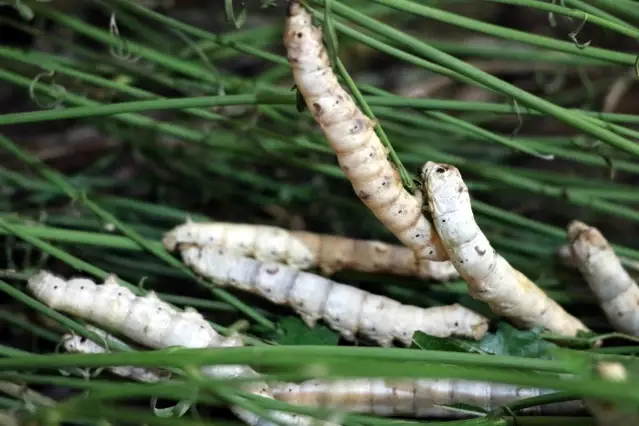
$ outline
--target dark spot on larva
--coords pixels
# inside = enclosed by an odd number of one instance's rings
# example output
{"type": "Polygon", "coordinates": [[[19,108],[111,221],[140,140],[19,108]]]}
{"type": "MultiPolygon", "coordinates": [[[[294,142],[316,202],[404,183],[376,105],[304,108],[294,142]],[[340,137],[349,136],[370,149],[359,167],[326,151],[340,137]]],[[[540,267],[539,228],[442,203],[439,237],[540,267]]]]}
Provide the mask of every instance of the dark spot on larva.
{"type": "Polygon", "coordinates": [[[214,237],[213,236],[209,236],[208,239],[210,241],[214,241],[214,237]]]}
{"type": "Polygon", "coordinates": [[[436,172],[436,173],[440,174],[445,173],[446,169],[443,167],[439,167],[435,170],[436,172]]]}
{"type": "Polygon", "coordinates": [[[272,290],[273,289],[269,288],[265,291],[270,294],[272,291],[272,290]]]}
{"type": "Polygon", "coordinates": [[[457,191],[458,189],[458,193],[462,193],[464,190],[464,189],[461,185],[459,187],[458,185],[457,191]]]}
{"type": "Polygon", "coordinates": [[[204,330],[204,326],[200,325],[200,330],[204,330]]]}
{"type": "Polygon", "coordinates": [[[460,260],[460,263],[463,264],[464,262],[464,260],[460,260]]]}
{"type": "Polygon", "coordinates": [[[322,108],[320,104],[315,102],[315,103],[312,104],[314,111],[317,114],[322,114],[322,108]]]}
{"type": "Polygon", "coordinates": [[[335,322],[340,322],[340,317],[335,317],[335,322]]]}
{"type": "Polygon", "coordinates": [[[429,251],[429,255],[431,255],[435,252],[432,250],[431,250],[429,251]]]}
{"type": "Polygon", "coordinates": [[[486,250],[481,250],[479,246],[475,246],[474,248],[477,253],[481,256],[484,256],[486,254],[486,250]]]}
{"type": "Polygon", "coordinates": [[[53,288],[55,290],[59,289],[58,288],[58,285],[54,285],[53,288]]]}
{"type": "Polygon", "coordinates": [[[301,38],[303,37],[303,33],[301,32],[299,32],[296,34],[297,38],[301,38]]]}
{"type": "Polygon", "coordinates": [[[276,274],[279,270],[279,269],[277,266],[273,265],[270,266],[266,268],[266,273],[270,275],[272,275],[276,274]]]}
{"type": "Polygon", "coordinates": [[[455,321],[454,326],[454,327],[458,327],[459,326],[459,322],[457,321],[455,321]]]}
{"type": "Polygon", "coordinates": [[[401,208],[398,212],[398,214],[402,214],[403,212],[403,211],[401,208]]]}
{"type": "Polygon", "coordinates": [[[376,330],[377,332],[376,327],[372,327],[371,330],[372,332],[376,332],[376,330]]]}
{"type": "Polygon", "coordinates": [[[84,288],[86,287],[82,286],[81,285],[80,290],[84,290],[84,288]]]}
{"type": "Polygon", "coordinates": [[[370,194],[366,192],[359,192],[358,195],[359,198],[363,200],[366,200],[370,198],[371,194],[370,194]]]}
{"type": "Polygon", "coordinates": [[[442,223],[446,223],[446,222],[445,218],[443,221],[442,219],[442,223]]]}
{"type": "Polygon", "coordinates": [[[374,155],[374,153],[372,152],[369,153],[369,158],[372,158],[374,155]]]}
{"type": "Polygon", "coordinates": [[[145,334],[148,333],[149,329],[149,327],[147,324],[143,329],[143,331],[145,334]]]}
{"type": "Polygon", "coordinates": [[[118,297],[121,296],[122,296],[122,292],[120,290],[117,295],[118,297]]]}
{"type": "Polygon", "coordinates": [[[620,311],[617,313],[618,318],[619,317],[620,318],[624,316],[624,313],[620,311]]]}

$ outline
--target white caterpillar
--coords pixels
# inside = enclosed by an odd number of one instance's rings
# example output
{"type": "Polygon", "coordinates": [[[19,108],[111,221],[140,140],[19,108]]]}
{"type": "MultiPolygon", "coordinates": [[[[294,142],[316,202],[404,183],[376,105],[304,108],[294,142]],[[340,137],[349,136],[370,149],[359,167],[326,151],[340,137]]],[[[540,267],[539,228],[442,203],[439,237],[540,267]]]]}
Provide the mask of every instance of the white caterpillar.
{"type": "MultiPolygon", "coordinates": [[[[119,285],[115,276],[109,276],[101,286],[88,279],[80,278],[65,280],[46,271],[42,271],[30,278],[27,287],[38,299],[51,308],[74,315],[93,322],[101,326],[118,332],[139,343],[152,348],[165,348],[175,346],[192,348],[242,346],[242,340],[236,335],[225,339],[216,332],[199,312],[191,308],[180,311],[160,300],[152,291],[143,296],[137,296],[125,287],[119,285]]],[[[248,377],[259,377],[257,373],[248,366],[236,365],[202,366],[202,374],[217,378],[248,377]]],[[[241,419],[251,426],[276,426],[276,425],[240,407],[231,407],[232,411],[241,419]]],[[[284,412],[271,412],[275,417],[287,425],[296,426],[309,426],[313,422],[312,418],[284,412]]],[[[269,387],[263,382],[252,382],[242,387],[248,391],[269,398],[273,398],[269,387]]],[[[324,426],[338,426],[331,423],[324,426]]]]}
{"type": "MultiPolygon", "coordinates": [[[[623,406],[605,401],[589,398],[585,400],[586,406],[596,420],[597,426],[635,426],[639,425],[639,411],[635,406],[631,407],[625,405],[623,406]]],[[[626,382],[628,378],[625,366],[617,362],[600,361],[595,365],[595,370],[599,377],[605,380],[613,382],[626,382]]]]}
{"type": "Polygon", "coordinates": [[[613,327],[619,331],[633,335],[639,336],[639,287],[624,268],[608,242],[598,230],[579,221],[572,221],[568,227],[568,235],[570,250],[577,267],[581,272],[613,327]]]}
{"type": "MultiPolygon", "coordinates": [[[[169,377],[169,372],[156,369],[152,369],[130,366],[115,366],[106,368],[116,375],[129,379],[147,383],[156,383],[165,380],[169,377]]],[[[73,333],[65,333],[62,338],[62,344],[66,351],[74,353],[108,353],[109,351],[106,346],[101,345],[83,336],[77,335],[73,333]]],[[[121,341],[103,330],[87,324],[86,329],[106,339],[111,339],[121,343],[121,341]]]]}
{"type": "Polygon", "coordinates": [[[376,295],[351,286],[341,284],[321,276],[297,270],[281,264],[262,262],[254,259],[227,255],[212,247],[185,246],[180,250],[185,263],[198,273],[222,287],[232,287],[257,294],[274,303],[290,305],[302,318],[309,327],[314,327],[317,320],[322,319],[331,327],[341,333],[346,339],[353,340],[358,332],[384,346],[389,346],[394,338],[407,345],[411,344],[413,332],[419,331],[435,336],[446,337],[453,335],[480,339],[488,329],[488,319],[458,304],[427,309],[414,306],[404,305],[387,297],[376,295]]]}
{"type": "Polygon", "coordinates": [[[403,246],[387,244],[380,241],[360,240],[330,235],[298,231],[290,231],[273,226],[242,224],[223,222],[197,223],[188,218],[185,223],[176,227],[165,234],[163,244],[169,251],[173,251],[180,245],[210,246],[222,249],[227,253],[239,256],[253,257],[261,261],[283,263],[298,269],[306,269],[318,266],[324,274],[329,275],[343,269],[347,269],[375,273],[385,273],[417,277],[440,281],[445,281],[459,277],[458,273],[449,261],[442,262],[425,260],[417,262],[415,255],[409,248],[403,246]]]}
{"type": "MultiPolygon", "coordinates": [[[[324,380],[312,380],[298,384],[289,383],[271,387],[275,398],[293,404],[338,409],[353,412],[365,413],[388,416],[435,417],[465,417],[464,413],[441,406],[442,405],[467,404],[489,411],[522,399],[555,392],[549,389],[527,388],[506,384],[497,384],[464,380],[437,379],[399,380],[369,379],[328,381],[324,380]]],[[[577,413],[583,411],[584,407],[581,400],[577,400],[526,408],[523,412],[551,415],[577,413]]]]}
{"type": "Polygon", "coordinates": [[[290,1],[283,41],[296,85],[311,113],[322,129],[325,136],[336,155],[341,168],[351,183],[358,197],[393,234],[416,254],[418,261],[425,259],[443,261],[447,256],[432,225],[422,213],[422,195],[414,196],[404,189],[399,174],[387,158],[387,151],[374,131],[375,123],[360,110],[350,95],[340,85],[331,67],[326,49],[323,43],[321,29],[312,25],[311,16],[297,1],[290,1]]]}
{"type": "Polygon", "coordinates": [[[422,167],[421,176],[433,221],[451,260],[460,274],[468,283],[470,296],[486,302],[495,313],[508,318],[518,325],[527,328],[541,326],[552,332],[563,335],[574,336],[580,331],[588,329],[583,323],[568,313],[524,275],[512,266],[494,250],[474,219],[468,190],[457,168],[450,165],[428,162],[422,167]]]}

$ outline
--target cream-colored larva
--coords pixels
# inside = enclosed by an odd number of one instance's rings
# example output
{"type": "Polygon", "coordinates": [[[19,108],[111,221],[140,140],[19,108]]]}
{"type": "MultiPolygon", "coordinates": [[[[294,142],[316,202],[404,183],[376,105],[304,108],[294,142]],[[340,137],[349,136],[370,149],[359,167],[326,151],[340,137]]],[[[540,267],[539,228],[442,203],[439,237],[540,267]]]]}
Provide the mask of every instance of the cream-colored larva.
{"type": "Polygon", "coordinates": [[[164,246],[171,251],[184,244],[200,246],[209,246],[223,249],[227,253],[239,256],[253,257],[261,261],[283,263],[298,269],[317,267],[325,274],[329,275],[343,269],[347,269],[375,273],[384,273],[417,277],[430,280],[445,281],[459,277],[458,273],[449,261],[442,262],[425,260],[417,262],[415,255],[409,248],[403,246],[387,244],[380,241],[354,239],[330,235],[299,231],[292,231],[272,226],[217,222],[196,223],[188,219],[185,223],[174,228],[165,234],[163,241],[164,246]]]}
{"type": "Polygon", "coordinates": [[[428,308],[405,305],[387,297],[373,294],[360,289],[333,281],[322,276],[300,271],[282,264],[260,261],[250,258],[229,255],[213,247],[182,246],[181,251],[183,261],[196,272],[221,287],[232,287],[245,291],[256,293],[274,303],[290,305],[302,318],[309,327],[313,327],[318,319],[322,319],[331,327],[341,333],[346,339],[353,340],[357,332],[385,346],[389,346],[395,338],[408,346],[411,342],[413,333],[419,331],[439,337],[458,336],[480,339],[488,329],[488,319],[458,304],[428,308]]]}
{"type": "MultiPolygon", "coordinates": [[[[595,419],[598,426],[635,426],[639,425],[639,411],[636,407],[622,406],[610,402],[589,398],[585,400],[586,406],[595,419]]],[[[623,382],[627,381],[627,372],[624,365],[618,362],[600,361],[595,365],[595,370],[599,377],[605,380],[613,382],[623,382]]]]}
{"type": "Polygon", "coordinates": [[[572,221],[568,227],[568,239],[573,260],[587,282],[612,326],[618,331],[632,335],[639,336],[639,288],[637,284],[623,267],[609,243],[597,229],[579,221],[572,221]]]}
{"type": "Polygon", "coordinates": [[[387,151],[374,130],[375,123],[359,109],[353,99],[339,83],[330,65],[327,50],[323,43],[321,29],[312,25],[311,16],[297,1],[290,1],[284,37],[284,42],[295,83],[311,113],[322,129],[325,136],[336,155],[341,168],[351,183],[358,197],[371,211],[401,242],[415,253],[419,261],[425,259],[442,261],[448,259],[438,236],[428,219],[422,213],[422,199],[420,194],[412,195],[403,187],[399,174],[387,157],[387,151]]]}
{"type": "MultiPolygon", "coordinates": [[[[500,384],[463,380],[438,379],[398,380],[371,379],[329,380],[312,380],[298,384],[292,383],[280,384],[271,388],[275,398],[288,403],[315,407],[319,406],[347,411],[388,416],[433,417],[465,417],[464,412],[448,409],[441,405],[467,404],[489,411],[519,400],[555,392],[547,389],[526,388],[508,384],[500,384]]],[[[521,411],[526,413],[553,414],[570,414],[584,411],[584,406],[582,400],[577,400],[532,407],[521,411]]]]}
{"type": "MultiPolygon", "coordinates": [[[[144,296],[137,296],[128,289],[118,284],[115,276],[108,277],[104,284],[98,285],[91,280],[84,278],[76,278],[65,280],[46,271],[42,271],[29,278],[27,287],[40,301],[53,309],[71,314],[93,322],[102,327],[114,330],[143,345],[156,349],[177,346],[193,348],[241,346],[242,342],[237,334],[225,339],[215,331],[199,312],[191,308],[180,311],[162,301],[151,291],[144,296]]],[[[247,366],[238,365],[202,366],[202,374],[218,378],[229,378],[241,376],[258,377],[257,373],[247,366]]],[[[234,406],[230,408],[238,417],[251,426],[274,426],[276,425],[243,408],[234,406]]],[[[309,417],[283,412],[271,412],[275,417],[286,425],[297,426],[310,426],[314,420],[309,417]]],[[[242,387],[250,392],[269,398],[273,398],[269,387],[263,382],[252,382],[242,387]]],[[[324,426],[338,426],[328,423],[324,426]]]]}
{"type": "Polygon", "coordinates": [[[468,190],[458,169],[450,165],[428,162],[422,168],[421,175],[423,182],[425,195],[435,227],[441,237],[450,259],[462,277],[468,282],[469,292],[472,297],[487,303],[494,312],[509,319],[521,327],[530,328],[540,326],[552,332],[563,335],[574,336],[580,331],[587,331],[586,325],[567,312],[524,275],[512,266],[494,250],[474,219],[468,190]]]}
{"type": "MultiPolygon", "coordinates": [[[[131,366],[114,366],[106,368],[116,375],[133,380],[148,383],[156,383],[165,380],[170,376],[169,372],[156,369],[149,369],[131,366]]],[[[62,338],[62,344],[66,351],[74,353],[108,353],[109,351],[107,347],[97,343],[83,336],[72,333],[65,333],[62,338]]],[[[121,342],[121,341],[103,330],[87,324],[86,329],[103,338],[107,341],[107,339],[121,342]]]]}

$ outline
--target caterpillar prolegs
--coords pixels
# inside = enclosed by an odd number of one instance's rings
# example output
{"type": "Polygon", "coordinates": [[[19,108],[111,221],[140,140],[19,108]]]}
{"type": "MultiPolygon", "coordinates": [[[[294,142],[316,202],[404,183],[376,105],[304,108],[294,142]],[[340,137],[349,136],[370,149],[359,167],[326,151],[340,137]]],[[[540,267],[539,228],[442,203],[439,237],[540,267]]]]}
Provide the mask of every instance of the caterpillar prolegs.
{"type": "Polygon", "coordinates": [[[540,326],[557,334],[575,336],[578,332],[587,330],[585,325],[566,311],[524,275],[512,266],[492,248],[488,240],[475,221],[471,206],[469,192],[458,169],[450,165],[427,162],[422,168],[421,174],[423,186],[434,225],[442,240],[451,261],[462,277],[467,281],[470,295],[487,303],[494,312],[510,319],[519,326],[529,328],[540,326]]]}
{"type": "Polygon", "coordinates": [[[262,261],[283,263],[298,269],[306,269],[318,266],[324,274],[329,275],[343,269],[348,269],[366,272],[412,276],[439,281],[445,281],[459,277],[458,273],[449,261],[442,262],[425,260],[418,262],[413,252],[405,246],[387,244],[380,241],[360,240],[337,236],[298,231],[290,231],[273,226],[241,224],[222,222],[198,223],[188,220],[183,224],[178,226],[166,233],[163,239],[164,246],[171,251],[184,244],[219,248],[230,254],[255,258],[262,261]]]}
{"type": "Polygon", "coordinates": [[[373,294],[357,288],[336,282],[321,276],[301,271],[281,264],[259,261],[254,259],[229,255],[213,247],[183,246],[180,251],[184,262],[199,274],[209,279],[220,287],[232,287],[257,294],[274,303],[290,305],[302,318],[309,327],[314,327],[317,320],[322,319],[331,327],[341,333],[346,339],[353,340],[357,332],[385,346],[389,346],[395,338],[406,345],[411,344],[413,332],[419,331],[439,337],[458,336],[480,339],[488,329],[488,319],[458,304],[427,309],[403,304],[387,297],[373,294]]]}
{"type": "Polygon", "coordinates": [[[568,227],[568,235],[571,257],[587,282],[612,326],[618,331],[636,336],[639,335],[639,287],[624,268],[608,242],[598,230],[579,221],[572,221],[568,227]]]}
{"type": "Polygon", "coordinates": [[[323,42],[321,29],[313,26],[310,13],[301,6],[299,1],[290,1],[283,41],[296,85],[311,113],[322,129],[325,136],[336,155],[340,167],[351,183],[358,197],[381,222],[406,246],[416,254],[418,260],[446,260],[447,256],[438,235],[429,221],[422,213],[422,199],[420,194],[412,195],[403,187],[399,174],[387,157],[387,151],[374,130],[375,124],[358,107],[353,99],[339,83],[331,67],[328,54],[323,42]]]}
{"type": "MultiPolygon", "coordinates": [[[[131,366],[113,366],[106,368],[116,375],[133,380],[148,383],[156,383],[169,378],[169,372],[157,369],[149,369],[131,366]]],[[[107,346],[99,344],[83,336],[70,333],[66,333],[62,338],[62,344],[66,351],[74,353],[105,353],[109,352],[107,346]]],[[[103,330],[87,324],[86,329],[107,340],[109,339],[121,342],[121,341],[103,330]]]]}
{"type": "MultiPolygon", "coordinates": [[[[507,384],[498,384],[465,380],[435,379],[401,380],[366,379],[328,381],[324,380],[311,380],[299,384],[291,383],[272,386],[273,396],[278,399],[293,404],[312,406],[320,406],[328,408],[387,416],[438,417],[465,417],[463,413],[440,406],[445,405],[466,404],[490,411],[518,400],[555,392],[549,389],[525,388],[507,384]]],[[[536,413],[550,415],[579,413],[585,409],[582,400],[576,400],[533,407],[523,410],[524,413],[536,413]]]]}
{"type": "MultiPolygon", "coordinates": [[[[159,299],[152,291],[143,296],[137,296],[127,288],[119,285],[112,274],[101,286],[86,278],[74,278],[65,280],[46,271],[42,271],[29,278],[27,288],[42,302],[53,309],[71,314],[95,323],[102,327],[116,331],[141,344],[155,349],[176,346],[192,348],[241,346],[243,341],[237,335],[224,338],[215,331],[199,312],[191,308],[180,311],[159,299]]],[[[222,365],[201,367],[202,374],[217,378],[246,377],[258,377],[258,373],[247,366],[239,365],[222,365]]],[[[274,424],[243,408],[234,406],[232,410],[238,417],[251,426],[275,426],[274,424]]],[[[287,425],[296,426],[310,426],[314,419],[304,416],[282,412],[272,412],[275,417],[287,425]]],[[[273,398],[270,389],[265,382],[249,382],[243,388],[252,393],[269,398],[273,398]]],[[[324,426],[337,426],[330,423],[324,423],[324,426]]]]}

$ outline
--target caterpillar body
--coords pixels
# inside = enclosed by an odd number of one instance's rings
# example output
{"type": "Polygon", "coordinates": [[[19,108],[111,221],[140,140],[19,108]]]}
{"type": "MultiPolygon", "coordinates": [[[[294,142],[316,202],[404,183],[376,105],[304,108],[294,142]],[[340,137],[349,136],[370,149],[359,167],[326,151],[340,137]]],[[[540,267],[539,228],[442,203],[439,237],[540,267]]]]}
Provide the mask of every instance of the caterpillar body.
{"type": "MultiPolygon", "coordinates": [[[[490,411],[518,400],[555,392],[551,390],[534,388],[525,388],[507,384],[497,384],[464,380],[436,379],[400,380],[366,379],[328,381],[322,380],[310,380],[299,384],[291,383],[272,386],[273,395],[276,399],[290,403],[315,407],[319,406],[347,411],[389,416],[434,417],[465,417],[464,413],[439,406],[443,405],[466,404],[490,411]]],[[[523,412],[551,415],[577,413],[585,410],[581,400],[576,400],[527,408],[523,412]]]]}
{"type": "Polygon", "coordinates": [[[330,235],[298,231],[290,231],[273,226],[241,224],[223,222],[197,223],[188,218],[185,223],[176,227],[165,234],[163,244],[170,251],[174,251],[178,246],[186,244],[200,246],[209,246],[223,249],[226,253],[255,258],[262,261],[283,263],[298,269],[317,267],[325,274],[329,275],[343,269],[350,269],[364,272],[396,274],[440,281],[445,281],[459,277],[458,273],[449,261],[442,262],[425,260],[418,262],[413,252],[405,246],[387,244],[380,241],[360,240],[330,235]]]}
{"type": "MultiPolygon", "coordinates": [[[[598,426],[615,426],[622,425],[635,426],[639,425],[639,410],[634,406],[631,407],[626,405],[621,406],[618,404],[591,398],[585,400],[586,406],[595,419],[598,426]]],[[[600,361],[595,365],[595,370],[598,376],[605,380],[613,382],[625,382],[628,380],[626,368],[623,364],[616,362],[600,361]]]]}
{"type": "MultiPolygon", "coordinates": [[[[127,288],[119,285],[114,275],[109,276],[101,286],[86,278],[74,278],[65,280],[46,271],[42,271],[29,278],[27,287],[39,300],[51,308],[74,315],[93,322],[102,327],[114,330],[143,345],[157,349],[178,346],[193,348],[242,346],[242,342],[237,334],[225,339],[216,332],[198,311],[189,307],[182,312],[159,299],[155,293],[149,292],[144,296],[137,296],[127,288]]],[[[222,365],[220,366],[206,366],[201,368],[203,374],[218,378],[226,378],[242,376],[257,378],[259,374],[246,365],[222,365]]],[[[234,406],[230,408],[238,417],[251,426],[277,426],[242,407],[234,406]]],[[[293,426],[310,426],[314,419],[286,412],[273,412],[274,417],[286,424],[293,426]]],[[[251,382],[242,387],[250,392],[269,398],[273,398],[269,387],[263,382],[251,382]]],[[[324,426],[338,426],[326,422],[324,426]]]]}
{"type": "Polygon", "coordinates": [[[639,288],[636,283],[624,268],[608,242],[598,230],[579,221],[572,221],[568,227],[568,236],[570,249],[573,260],[587,282],[612,326],[618,331],[637,336],[639,335],[639,288]]]}
{"type": "Polygon", "coordinates": [[[336,282],[321,276],[305,272],[277,263],[263,262],[250,258],[231,256],[211,247],[183,246],[181,252],[184,262],[196,272],[222,287],[231,287],[257,294],[276,304],[288,304],[297,312],[309,327],[313,327],[320,318],[347,339],[354,340],[356,333],[360,333],[384,346],[389,346],[394,338],[409,346],[413,333],[418,330],[435,336],[446,337],[453,335],[480,339],[488,329],[488,319],[458,304],[427,309],[414,306],[404,305],[388,297],[372,294],[363,290],[336,282]]]}
{"type": "Polygon", "coordinates": [[[420,194],[414,196],[404,189],[398,172],[387,158],[387,151],[374,131],[375,123],[360,110],[353,99],[339,83],[331,67],[328,54],[323,42],[321,29],[312,25],[311,14],[301,6],[299,1],[289,1],[288,16],[283,40],[295,83],[313,117],[317,121],[336,156],[339,164],[359,198],[371,211],[401,242],[415,253],[418,260],[446,260],[447,256],[437,234],[429,221],[422,213],[422,199],[420,194]]]}
{"type": "MultiPolygon", "coordinates": [[[[106,368],[116,375],[133,380],[148,383],[156,383],[165,380],[169,377],[169,373],[158,369],[149,369],[131,366],[114,366],[106,368]]],[[[110,351],[107,348],[85,337],[71,333],[66,333],[62,339],[62,344],[66,351],[74,353],[106,353],[110,351]]],[[[111,339],[117,341],[121,341],[103,330],[87,324],[86,328],[92,332],[106,339],[111,339]]]]}
{"type": "Polygon", "coordinates": [[[490,243],[475,221],[471,206],[469,193],[458,169],[450,165],[428,162],[422,167],[421,174],[424,184],[424,189],[435,227],[441,237],[451,261],[460,274],[468,283],[470,296],[487,303],[494,312],[509,319],[521,327],[530,328],[540,326],[557,334],[575,336],[578,332],[588,330],[583,323],[568,313],[523,274],[513,267],[491,247],[490,243]]]}

